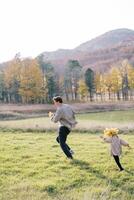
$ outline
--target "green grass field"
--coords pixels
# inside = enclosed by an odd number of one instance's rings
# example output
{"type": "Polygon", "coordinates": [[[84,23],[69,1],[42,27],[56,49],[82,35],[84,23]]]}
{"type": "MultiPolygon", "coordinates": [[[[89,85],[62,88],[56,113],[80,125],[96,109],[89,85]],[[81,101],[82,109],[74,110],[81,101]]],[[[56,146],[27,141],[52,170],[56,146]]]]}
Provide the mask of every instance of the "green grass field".
{"type": "Polygon", "coordinates": [[[124,123],[129,122],[133,122],[134,120],[134,110],[127,110],[125,111],[111,111],[94,113],[82,114],[78,116],[79,119],[84,120],[93,120],[98,121],[113,122],[123,123],[126,122],[124,123]]]}
{"type": "MultiPolygon", "coordinates": [[[[55,140],[56,136],[56,133],[24,132],[14,132],[16,133],[6,132],[1,132],[0,135],[0,200],[98,200],[134,200],[134,151],[125,147],[123,150],[123,155],[121,159],[122,164],[126,170],[122,172],[119,172],[117,167],[108,152],[108,144],[102,142],[100,138],[100,133],[92,134],[90,132],[84,133],[71,133],[68,138],[68,142],[75,152],[75,158],[72,162],[67,160],[55,140]]],[[[128,141],[133,148],[134,141],[134,134],[120,135],[120,137],[128,141]]]]}
{"type": "Polygon", "coordinates": [[[48,117],[33,118],[29,119],[0,121],[0,200],[134,200],[134,151],[133,147],[134,141],[134,125],[133,121],[134,117],[134,110],[125,111],[116,111],[80,114],[76,115],[78,124],[72,133],[68,136],[68,142],[75,152],[75,158],[72,162],[67,160],[60,148],[55,139],[56,137],[57,124],[52,123],[48,117]],[[114,160],[110,157],[108,149],[109,145],[102,142],[100,135],[106,127],[115,127],[120,129],[124,134],[119,134],[123,139],[127,140],[132,147],[132,149],[124,148],[121,162],[126,171],[119,172],[114,160]]]}

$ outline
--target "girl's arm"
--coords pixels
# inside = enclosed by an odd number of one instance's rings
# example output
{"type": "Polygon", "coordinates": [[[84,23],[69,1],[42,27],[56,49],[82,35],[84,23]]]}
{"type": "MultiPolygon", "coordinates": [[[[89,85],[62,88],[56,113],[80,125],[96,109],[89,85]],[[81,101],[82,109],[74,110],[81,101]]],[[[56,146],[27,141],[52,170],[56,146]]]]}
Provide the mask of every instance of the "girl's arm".
{"type": "Polygon", "coordinates": [[[102,138],[104,142],[111,143],[111,137],[106,138],[102,136],[99,137],[102,138]]]}
{"type": "Polygon", "coordinates": [[[120,141],[121,145],[125,146],[130,147],[128,143],[122,139],[120,139],[120,141]]]}

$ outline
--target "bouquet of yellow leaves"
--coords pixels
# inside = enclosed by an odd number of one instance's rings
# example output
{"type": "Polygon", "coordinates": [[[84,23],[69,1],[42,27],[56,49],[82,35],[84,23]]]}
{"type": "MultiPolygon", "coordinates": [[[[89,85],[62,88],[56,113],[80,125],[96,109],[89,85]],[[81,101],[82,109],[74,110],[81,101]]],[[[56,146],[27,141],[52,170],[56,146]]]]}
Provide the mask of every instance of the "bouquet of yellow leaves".
{"type": "Polygon", "coordinates": [[[114,128],[106,128],[104,131],[104,135],[107,136],[113,136],[118,134],[119,130],[120,129],[114,128]]]}
{"type": "Polygon", "coordinates": [[[49,111],[48,116],[51,117],[54,115],[51,111],[49,111]]]}

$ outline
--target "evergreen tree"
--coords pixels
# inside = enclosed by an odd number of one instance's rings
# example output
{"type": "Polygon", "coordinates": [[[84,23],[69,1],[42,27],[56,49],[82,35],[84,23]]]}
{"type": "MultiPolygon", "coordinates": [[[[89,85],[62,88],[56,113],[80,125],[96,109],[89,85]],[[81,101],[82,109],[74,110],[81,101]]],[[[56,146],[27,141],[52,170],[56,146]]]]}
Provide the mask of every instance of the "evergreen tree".
{"type": "Polygon", "coordinates": [[[88,68],[85,73],[85,82],[88,88],[88,90],[90,95],[90,99],[92,102],[93,98],[93,94],[95,89],[94,82],[94,74],[93,70],[92,70],[89,68],[88,68]]]}

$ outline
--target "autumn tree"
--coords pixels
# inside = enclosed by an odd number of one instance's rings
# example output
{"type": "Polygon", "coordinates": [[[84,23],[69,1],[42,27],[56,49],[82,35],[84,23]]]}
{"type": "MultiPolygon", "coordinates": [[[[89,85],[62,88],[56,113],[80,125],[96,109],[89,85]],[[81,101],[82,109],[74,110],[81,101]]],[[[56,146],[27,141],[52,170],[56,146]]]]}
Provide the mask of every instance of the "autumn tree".
{"type": "Polygon", "coordinates": [[[79,81],[79,85],[78,92],[80,96],[81,100],[83,100],[88,97],[89,91],[87,86],[84,80],[82,79],[79,81]]]}
{"type": "Polygon", "coordinates": [[[8,63],[6,68],[5,66],[4,73],[4,81],[7,94],[7,101],[10,102],[16,103],[21,101],[21,97],[19,93],[20,81],[20,74],[21,64],[21,60],[19,56],[19,55],[16,54],[15,58],[9,62],[8,63]]]}
{"type": "Polygon", "coordinates": [[[7,94],[5,86],[4,78],[4,74],[2,70],[0,72],[0,101],[3,102],[7,102],[7,94]]]}
{"type": "Polygon", "coordinates": [[[78,87],[79,87],[78,83],[81,77],[82,72],[82,68],[78,61],[76,60],[69,60],[66,67],[65,80],[65,91],[70,90],[71,90],[72,98],[72,100],[76,100],[78,97],[78,87]]]}
{"type": "Polygon", "coordinates": [[[44,84],[46,84],[46,89],[44,90],[47,90],[46,100],[47,102],[51,102],[53,97],[54,95],[55,97],[55,87],[56,89],[55,85],[56,87],[55,77],[55,73],[54,68],[50,62],[44,62],[43,58],[45,57],[42,55],[38,57],[38,62],[42,71],[45,82],[44,84]]]}
{"type": "Polygon", "coordinates": [[[95,90],[97,98],[97,100],[99,95],[100,97],[102,102],[103,98],[104,93],[105,95],[106,89],[104,75],[100,72],[99,71],[94,74],[94,78],[95,90]]]}
{"type": "Polygon", "coordinates": [[[108,94],[108,99],[111,100],[112,86],[112,79],[111,74],[112,73],[108,72],[103,74],[104,80],[105,90],[105,94],[109,93],[108,94]]]}
{"type": "Polygon", "coordinates": [[[128,100],[128,93],[129,89],[128,76],[128,69],[130,65],[127,59],[124,60],[116,64],[116,68],[117,66],[118,68],[119,69],[122,80],[122,92],[123,100],[128,100]]]}
{"type": "Polygon", "coordinates": [[[114,67],[113,66],[108,74],[108,78],[109,78],[109,74],[110,74],[111,88],[111,90],[114,95],[114,98],[116,94],[118,100],[120,100],[120,93],[122,86],[122,80],[119,69],[114,67]]]}
{"type": "Polygon", "coordinates": [[[42,73],[36,60],[34,59],[24,59],[22,63],[22,67],[20,73],[20,85],[19,92],[22,97],[23,104],[24,103],[37,103],[41,102],[41,100],[43,93],[43,82],[42,73]]]}
{"type": "Polygon", "coordinates": [[[130,97],[132,100],[134,88],[134,67],[131,65],[129,65],[128,70],[128,84],[130,91],[130,97]]]}

